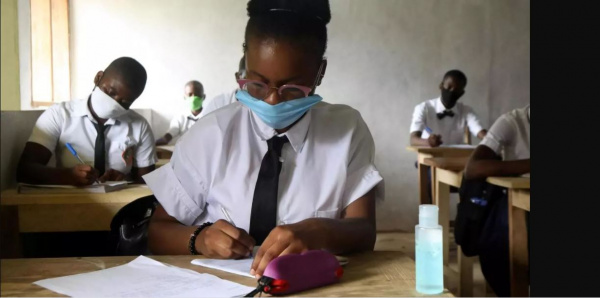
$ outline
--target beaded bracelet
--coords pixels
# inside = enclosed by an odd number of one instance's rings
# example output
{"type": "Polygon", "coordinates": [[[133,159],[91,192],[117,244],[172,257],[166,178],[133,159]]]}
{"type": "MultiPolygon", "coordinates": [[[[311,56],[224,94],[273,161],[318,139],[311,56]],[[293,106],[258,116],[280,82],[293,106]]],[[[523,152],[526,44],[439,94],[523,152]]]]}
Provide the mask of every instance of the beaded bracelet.
{"type": "Polygon", "coordinates": [[[189,250],[192,255],[199,255],[199,254],[195,247],[195,241],[200,232],[205,228],[213,224],[212,222],[205,222],[196,229],[191,235],[189,242],[189,250]]]}

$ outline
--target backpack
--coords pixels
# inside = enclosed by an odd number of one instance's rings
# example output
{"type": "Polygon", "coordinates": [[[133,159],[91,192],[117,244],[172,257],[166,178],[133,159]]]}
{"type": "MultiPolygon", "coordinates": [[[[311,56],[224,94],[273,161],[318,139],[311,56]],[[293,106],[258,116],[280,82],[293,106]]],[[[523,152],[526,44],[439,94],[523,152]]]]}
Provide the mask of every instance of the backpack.
{"type": "Polygon", "coordinates": [[[116,255],[149,255],[150,253],[147,245],[148,229],[150,219],[156,208],[158,202],[154,195],[150,195],[135,200],[122,207],[113,218],[110,225],[111,231],[111,237],[114,244],[116,255]]]}
{"type": "Polygon", "coordinates": [[[487,183],[485,178],[469,180],[463,177],[459,192],[459,202],[457,206],[457,213],[455,221],[454,235],[456,244],[460,245],[464,255],[470,257],[479,255],[480,249],[480,241],[485,223],[494,205],[506,194],[504,188],[487,183]]]}

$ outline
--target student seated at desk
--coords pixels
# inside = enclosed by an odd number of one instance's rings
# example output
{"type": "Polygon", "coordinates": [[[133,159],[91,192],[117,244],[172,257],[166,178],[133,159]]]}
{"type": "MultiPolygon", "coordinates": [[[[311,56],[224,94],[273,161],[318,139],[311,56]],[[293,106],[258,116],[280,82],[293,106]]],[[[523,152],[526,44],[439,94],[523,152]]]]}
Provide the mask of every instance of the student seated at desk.
{"type": "Polygon", "coordinates": [[[467,125],[470,132],[476,134],[478,138],[483,139],[486,133],[473,109],[470,106],[457,102],[462,96],[467,83],[467,79],[463,72],[459,70],[450,70],[444,75],[443,80],[439,86],[441,93],[440,97],[423,102],[415,107],[410,128],[410,142],[411,146],[424,146],[437,147],[443,144],[447,145],[460,144],[464,143],[464,139],[465,125],[467,125]],[[431,129],[431,134],[426,130],[431,129]]]}
{"type": "MultiPolygon", "coordinates": [[[[465,170],[465,180],[482,179],[493,176],[519,176],[529,173],[531,169],[530,154],[530,106],[528,105],[524,108],[516,109],[501,116],[492,126],[489,132],[470,157],[465,170]]],[[[490,206],[490,210],[483,229],[479,255],[483,274],[490,285],[498,296],[510,296],[510,277],[508,227],[508,201],[505,195],[490,206]]]]}
{"type": "Polygon", "coordinates": [[[132,104],[143,92],[147,76],[144,67],[137,61],[129,57],[122,57],[115,60],[103,71],[99,71],[94,78],[94,87],[91,94],[85,99],[62,102],[49,107],[38,119],[21,156],[17,171],[17,181],[25,183],[43,184],[90,185],[96,180],[105,181],[131,180],[142,183],[141,176],[154,170],[157,159],[155,153],[154,138],[149,124],[143,117],[129,109],[132,104]],[[67,149],[66,143],[70,143],[85,165],[67,149]],[[47,165],[53,154],[56,158],[56,168],[47,165]]]}
{"type": "Polygon", "coordinates": [[[191,126],[196,123],[201,116],[201,112],[203,111],[203,102],[205,97],[203,85],[198,81],[189,81],[184,87],[184,99],[187,106],[190,110],[187,112],[174,117],[171,121],[169,129],[167,133],[156,141],[157,146],[168,144],[174,137],[181,136],[190,129],[191,126]]]}
{"type": "Polygon", "coordinates": [[[484,178],[494,176],[519,176],[530,172],[530,107],[528,104],[525,108],[517,109],[503,115],[493,124],[489,132],[472,154],[466,167],[465,176],[468,179],[484,178]],[[502,156],[502,160],[497,159],[502,156]]]}
{"type": "Polygon", "coordinates": [[[161,205],[157,207],[149,226],[149,248],[155,254],[202,254],[212,258],[237,258],[250,255],[255,245],[259,245],[250,274],[261,276],[269,261],[278,256],[299,253],[313,249],[323,249],[336,253],[347,253],[374,249],[375,239],[375,200],[383,195],[382,178],[374,165],[375,150],[372,135],[359,112],[348,106],[323,102],[315,92],[324,76],[327,62],[324,58],[327,41],[326,25],[331,19],[328,0],[299,1],[250,0],[247,7],[249,16],[243,48],[246,56],[247,79],[238,81],[241,90],[236,94],[239,102],[228,105],[200,119],[176,148],[170,163],[143,177],[161,205]]]}
{"type": "MultiPolygon", "coordinates": [[[[237,102],[236,94],[239,89],[239,85],[238,87],[230,91],[222,93],[206,101],[200,114],[199,117],[203,117],[209,113],[232,103],[237,102]]],[[[239,63],[238,71],[234,74],[236,81],[240,79],[244,79],[246,76],[245,63],[245,56],[242,56],[239,63]]]]}

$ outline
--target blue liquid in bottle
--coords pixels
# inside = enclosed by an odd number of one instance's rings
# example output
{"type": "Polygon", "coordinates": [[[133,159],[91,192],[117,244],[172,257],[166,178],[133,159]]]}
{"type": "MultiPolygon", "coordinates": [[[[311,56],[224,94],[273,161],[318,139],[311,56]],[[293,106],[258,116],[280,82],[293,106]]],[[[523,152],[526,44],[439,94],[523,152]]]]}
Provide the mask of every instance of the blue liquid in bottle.
{"type": "Polygon", "coordinates": [[[415,226],[416,260],[416,289],[419,293],[426,294],[438,294],[442,293],[444,289],[443,280],[443,241],[442,227],[438,223],[438,207],[434,205],[419,205],[419,225],[415,226]]]}

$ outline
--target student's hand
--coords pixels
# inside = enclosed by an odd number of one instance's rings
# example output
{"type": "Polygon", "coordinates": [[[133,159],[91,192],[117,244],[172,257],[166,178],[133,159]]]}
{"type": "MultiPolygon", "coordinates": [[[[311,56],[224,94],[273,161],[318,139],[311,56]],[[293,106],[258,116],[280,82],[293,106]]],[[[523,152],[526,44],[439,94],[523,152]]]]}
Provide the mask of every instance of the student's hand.
{"type": "Polygon", "coordinates": [[[125,179],[126,175],[119,171],[113,169],[109,169],[100,177],[97,179],[101,182],[112,181],[122,181],[125,179]]]}
{"type": "Polygon", "coordinates": [[[93,184],[98,177],[98,171],[91,166],[83,164],[79,164],[70,169],[70,178],[71,184],[78,186],[84,186],[93,184]]]}
{"type": "Polygon", "coordinates": [[[166,145],[168,144],[168,140],[167,142],[164,138],[159,138],[157,141],[156,139],[155,146],[159,146],[166,145]]]}
{"type": "Polygon", "coordinates": [[[437,135],[433,134],[435,135],[430,135],[428,139],[428,142],[431,147],[438,147],[443,143],[440,135],[437,135]]]}
{"type": "Polygon", "coordinates": [[[235,227],[226,221],[221,219],[210,226],[202,230],[196,240],[196,246],[200,253],[205,256],[210,258],[227,259],[233,259],[250,256],[256,241],[245,231],[235,227]]]}
{"type": "Polygon", "coordinates": [[[250,274],[257,278],[261,277],[264,271],[271,260],[282,255],[293,254],[299,254],[307,251],[314,247],[311,241],[317,238],[314,234],[314,230],[309,219],[295,224],[281,225],[274,228],[269,234],[259,249],[254,258],[251,268],[250,274]]]}

